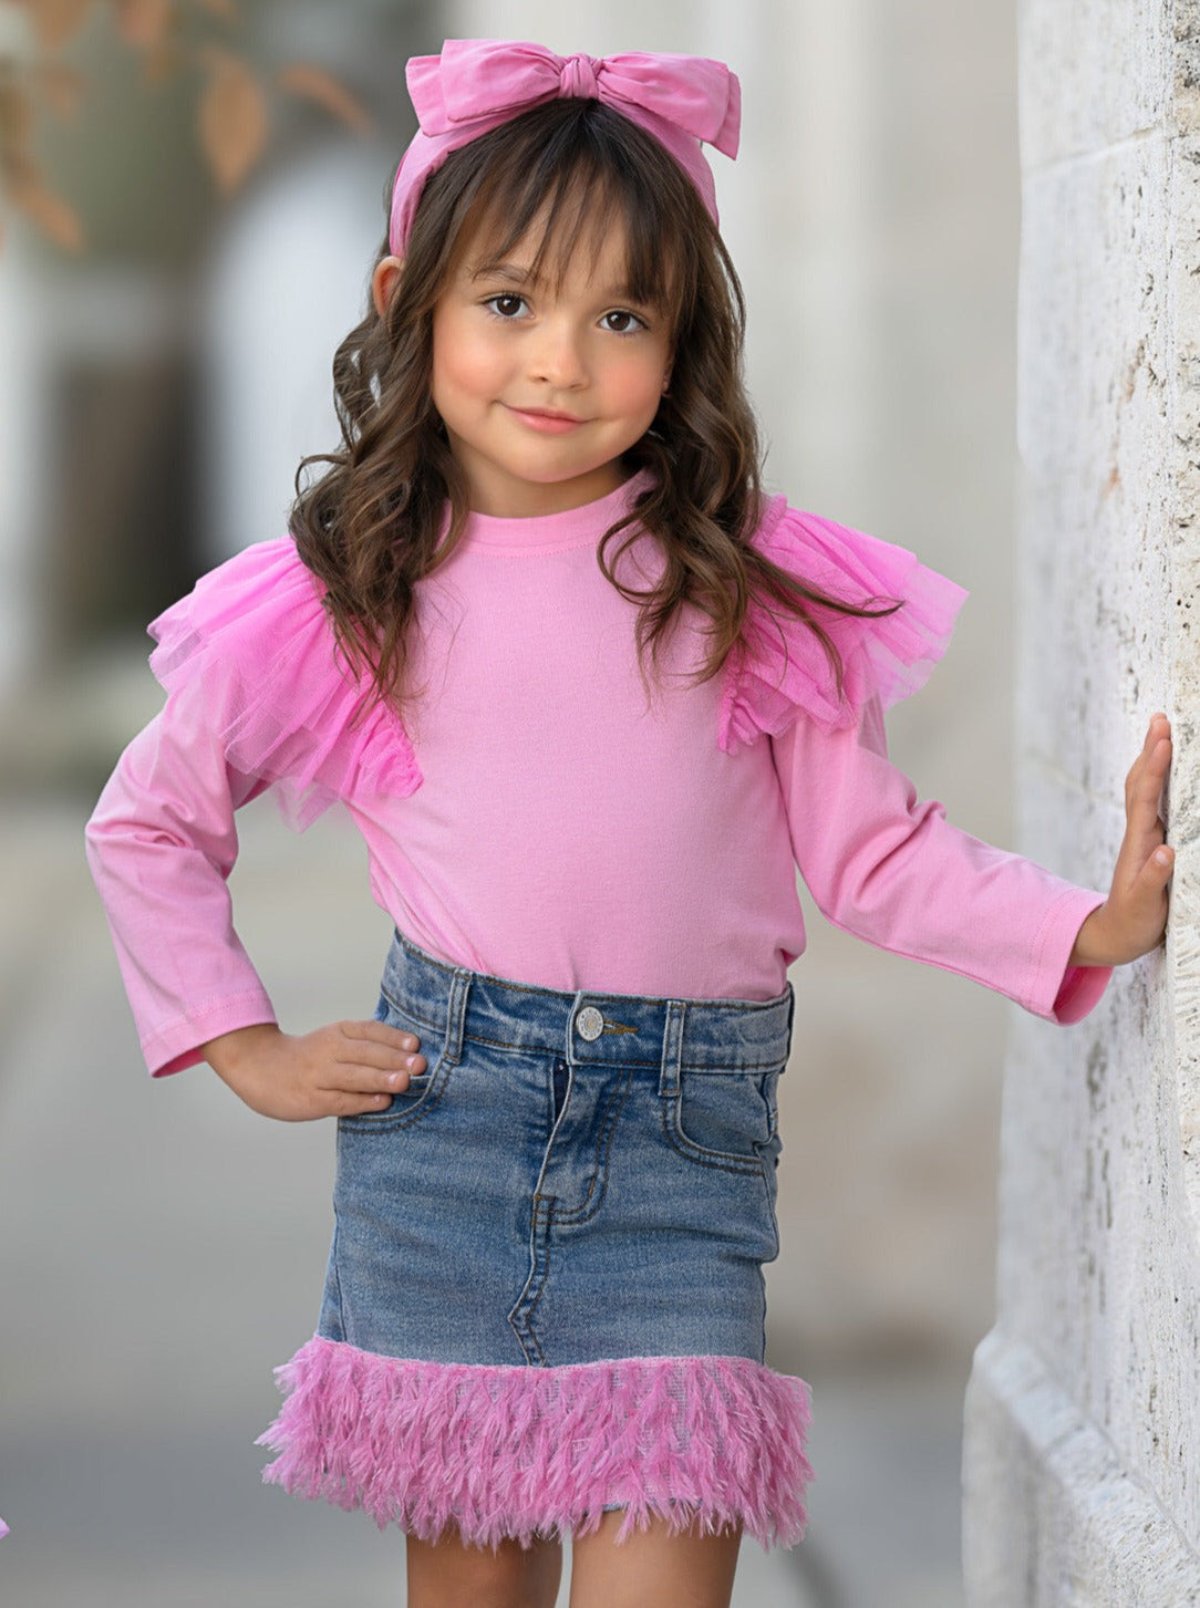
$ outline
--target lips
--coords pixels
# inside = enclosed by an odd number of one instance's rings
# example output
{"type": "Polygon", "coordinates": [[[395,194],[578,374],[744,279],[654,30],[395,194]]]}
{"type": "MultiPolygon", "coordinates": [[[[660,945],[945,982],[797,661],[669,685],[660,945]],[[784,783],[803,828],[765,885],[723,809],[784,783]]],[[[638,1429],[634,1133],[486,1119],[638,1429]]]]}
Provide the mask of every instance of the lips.
{"type": "Polygon", "coordinates": [[[518,409],[510,409],[516,418],[522,422],[527,430],[542,434],[556,436],[565,435],[589,421],[567,414],[518,409]]]}
{"type": "Polygon", "coordinates": [[[534,416],[575,423],[584,422],[579,418],[569,413],[539,408],[514,408],[515,411],[534,416]]]}

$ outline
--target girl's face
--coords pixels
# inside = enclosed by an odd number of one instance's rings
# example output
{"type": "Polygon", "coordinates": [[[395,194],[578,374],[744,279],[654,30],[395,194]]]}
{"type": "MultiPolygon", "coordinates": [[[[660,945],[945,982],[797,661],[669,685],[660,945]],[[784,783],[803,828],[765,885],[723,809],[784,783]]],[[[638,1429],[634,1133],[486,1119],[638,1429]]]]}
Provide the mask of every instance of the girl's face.
{"type": "Polygon", "coordinates": [[[488,261],[487,241],[472,241],[434,308],[432,399],[447,429],[449,444],[469,483],[472,510],[505,517],[525,517],[562,511],[605,496],[625,478],[617,460],[652,424],[670,373],[670,339],[665,316],[632,300],[622,290],[625,260],[623,231],[612,231],[595,258],[581,241],[558,296],[527,279],[533,248],[528,239],[513,249],[502,267],[488,261]],[[521,411],[539,409],[568,414],[578,422],[556,430],[541,427],[521,411]]]}

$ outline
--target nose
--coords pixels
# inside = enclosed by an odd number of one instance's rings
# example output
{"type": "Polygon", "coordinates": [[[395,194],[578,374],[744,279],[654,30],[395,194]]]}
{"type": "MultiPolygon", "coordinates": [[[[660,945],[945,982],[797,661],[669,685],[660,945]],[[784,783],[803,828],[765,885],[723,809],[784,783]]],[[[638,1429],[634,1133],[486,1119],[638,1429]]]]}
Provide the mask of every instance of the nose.
{"type": "Polygon", "coordinates": [[[571,388],[586,383],[588,371],[583,345],[571,321],[565,317],[561,319],[547,319],[531,346],[529,360],[529,372],[531,380],[538,380],[558,388],[571,388]]]}

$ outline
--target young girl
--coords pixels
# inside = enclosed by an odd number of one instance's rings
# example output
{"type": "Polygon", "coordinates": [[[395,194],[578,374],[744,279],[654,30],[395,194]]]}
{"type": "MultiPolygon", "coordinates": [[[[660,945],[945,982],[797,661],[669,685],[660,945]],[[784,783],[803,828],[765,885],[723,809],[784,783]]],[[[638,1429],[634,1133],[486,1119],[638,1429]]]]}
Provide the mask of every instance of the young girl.
{"type": "Polygon", "coordinates": [[[926,682],[968,593],[908,551],[762,493],[755,421],[741,381],[744,308],[700,142],[737,154],[739,79],[720,61],[676,55],[569,56],[512,40],[452,40],[406,68],[420,127],[397,170],[368,315],[337,351],[333,369],[345,445],[322,480],[297,496],[287,536],[258,541],[213,570],[149,626],[166,706],[123,752],[85,831],[150,1075],[161,1078],[204,1060],[256,1112],[285,1121],[337,1117],[333,1236],[315,1333],[276,1374],[285,1402],[259,1441],[279,1451],[264,1479],[398,1525],[407,1535],[410,1602],[554,1603],[564,1535],[573,1535],[572,1605],[645,1601],[727,1604],[742,1531],[770,1547],[804,1535],[809,1386],[766,1367],[763,1265],[777,1256],[778,1082],[788,1063],[795,1005],[787,969],[805,949],[796,868],[827,918],[881,948],[960,973],[1052,1023],[1076,1023],[1097,1005],[1112,972],[1162,941],[1171,862],[1157,810],[1171,751],[1166,719],[1155,717],[1126,787],[1128,826],[1108,896],[955,829],[887,758],[884,709],[926,682]],[[286,1034],[233,926],[226,882],[237,853],[235,810],[269,788],[294,828],[340,803],[367,841],[373,897],[396,922],[374,1015],[286,1034]]]}

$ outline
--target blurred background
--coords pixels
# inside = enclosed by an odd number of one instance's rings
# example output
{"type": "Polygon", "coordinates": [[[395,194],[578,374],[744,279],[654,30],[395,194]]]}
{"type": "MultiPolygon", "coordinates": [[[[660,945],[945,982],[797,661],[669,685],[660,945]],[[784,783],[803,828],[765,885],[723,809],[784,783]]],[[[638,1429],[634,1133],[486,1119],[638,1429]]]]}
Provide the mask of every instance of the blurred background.
{"type": "MultiPolygon", "coordinates": [[[[747,378],[769,445],[767,484],[793,502],[908,547],[971,591],[946,661],[919,698],[889,713],[891,757],[960,827],[1011,848],[1014,369],[1018,225],[1015,14],[1008,2],[747,0],[743,3],[441,4],[376,0],[0,5],[0,128],[9,185],[0,250],[0,934],[3,968],[0,1062],[0,1511],[13,1530],[0,1544],[0,1595],[11,1605],[338,1607],[403,1601],[403,1538],[365,1520],[261,1486],[259,1435],[280,1401],[271,1374],[314,1329],[331,1227],[332,1125],[269,1123],[249,1112],[205,1066],[149,1082],[83,852],[82,827],[122,747],[161,705],[144,625],[207,569],[248,543],[284,534],[300,457],[338,445],[330,375],[334,347],[364,313],[392,169],[414,129],[403,62],[458,35],[533,38],[559,51],[675,50],[726,59],[744,86],[742,147],[735,164],[712,152],[722,223],[749,302],[747,378]]],[[[736,1603],[960,1608],[959,1481],[962,1399],[974,1346],[992,1325],[1000,1071],[1013,1004],[964,979],[874,949],[829,926],[802,887],[810,949],[795,963],[796,1045],[781,1091],[780,1258],[768,1268],[771,1366],[809,1381],[814,1403],[809,1537],[786,1554],[743,1543],[736,1603]]],[[[241,934],[290,1032],[371,1011],[392,923],[370,900],[362,844],[337,811],[295,838],[262,798],[239,814],[242,854],[231,880],[241,934]]]]}

